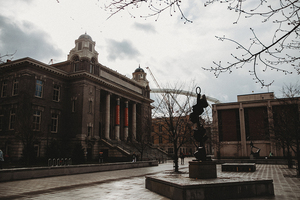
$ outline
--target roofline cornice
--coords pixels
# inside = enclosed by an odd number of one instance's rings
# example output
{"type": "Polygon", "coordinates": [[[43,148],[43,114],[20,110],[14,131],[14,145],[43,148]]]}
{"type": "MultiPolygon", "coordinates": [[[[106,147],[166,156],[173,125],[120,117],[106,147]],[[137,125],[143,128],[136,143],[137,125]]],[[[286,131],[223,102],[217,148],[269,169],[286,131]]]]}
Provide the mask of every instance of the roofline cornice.
{"type": "MultiPolygon", "coordinates": [[[[8,67],[20,65],[27,63],[31,65],[35,66],[41,69],[57,75],[62,76],[68,79],[77,78],[84,77],[82,78],[87,78],[94,81],[99,82],[104,85],[106,85],[111,88],[115,88],[116,90],[121,92],[124,91],[130,95],[126,95],[129,99],[130,97],[128,96],[132,95],[139,98],[140,101],[152,102],[151,98],[146,98],[140,94],[139,94],[132,90],[122,86],[116,83],[117,84],[112,84],[110,81],[105,79],[106,78],[96,76],[85,71],[82,71],[71,73],[66,72],[50,65],[41,62],[36,60],[29,57],[27,57],[20,59],[0,64],[0,70],[8,67]]],[[[121,80],[127,81],[131,84],[132,84],[140,88],[144,88],[144,87],[134,81],[123,75],[109,68],[102,65],[100,66],[110,73],[117,77],[123,79],[121,80]]]]}
{"type": "Polygon", "coordinates": [[[141,87],[141,85],[137,82],[133,80],[122,74],[118,73],[118,72],[107,67],[99,63],[101,65],[102,69],[103,69],[118,77],[118,78],[122,78],[122,79],[127,81],[132,84],[135,84],[133,85],[143,88],[143,86],[141,87]]]}
{"type": "Polygon", "coordinates": [[[47,71],[54,73],[61,76],[68,77],[68,73],[64,71],[52,66],[41,62],[36,60],[29,57],[27,57],[14,61],[7,62],[1,65],[0,66],[0,71],[2,67],[3,68],[19,65],[26,63],[27,63],[40,68],[47,71]]]}
{"type": "MultiPolygon", "coordinates": [[[[133,100],[133,98],[129,96],[132,96],[130,95],[138,97],[140,100],[141,101],[149,102],[151,103],[154,101],[149,98],[147,98],[125,87],[122,87],[118,84],[113,84],[109,81],[103,78],[96,76],[85,71],[80,71],[82,72],[74,73],[69,75],[69,78],[87,78],[93,80],[109,87],[109,88],[113,88],[120,92],[124,92],[128,94],[126,98],[133,100]]],[[[110,91],[113,93],[116,93],[112,91],[110,91]]]]}

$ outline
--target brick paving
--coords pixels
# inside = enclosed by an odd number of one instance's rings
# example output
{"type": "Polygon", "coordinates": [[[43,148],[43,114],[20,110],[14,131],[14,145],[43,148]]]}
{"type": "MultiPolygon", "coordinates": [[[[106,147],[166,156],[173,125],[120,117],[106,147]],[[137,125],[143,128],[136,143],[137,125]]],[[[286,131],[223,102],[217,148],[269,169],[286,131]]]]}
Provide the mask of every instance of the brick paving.
{"type": "MultiPolygon", "coordinates": [[[[35,179],[7,182],[0,183],[0,199],[32,199],[36,200],[43,199],[130,199],[148,199],[165,200],[169,199],[145,189],[145,175],[155,174],[164,171],[173,169],[172,163],[164,163],[166,164],[161,164],[157,167],[151,167],[130,169],[105,172],[83,174],[63,176],[35,179]]],[[[288,200],[300,200],[300,179],[293,176],[297,174],[295,169],[289,169],[284,165],[273,165],[257,164],[256,167],[257,168],[256,172],[221,172],[221,165],[217,165],[217,171],[218,177],[241,177],[262,178],[273,179],[275,193],[274,197],[253,198],[243,199],[246,200],[261,200],[265,199],[288,200]]],[[[185,165],[180,165],[181,171],[188,171],[188,163],[186,158],[185,160],[185,165]]]]}

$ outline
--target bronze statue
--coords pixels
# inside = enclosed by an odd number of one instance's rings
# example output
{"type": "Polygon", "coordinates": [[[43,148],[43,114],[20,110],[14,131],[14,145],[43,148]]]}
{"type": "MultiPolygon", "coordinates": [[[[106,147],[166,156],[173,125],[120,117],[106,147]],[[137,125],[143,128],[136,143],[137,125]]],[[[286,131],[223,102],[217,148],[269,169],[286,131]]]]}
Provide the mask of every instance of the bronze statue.
{"type": "Polygon", "coordinates": [[[205,109],[208,105],[205,94],[201,96],[201,91],[200,87],[198,87],[196,88],[197,100],[197,104],[193,106],[193,111],[190,115],[190,119],[193,123],[197,125],[196,128],[195,130],[194,128],[194,134],[193,136],[195,140],[199,143],[199,146],[195,144],[196,148],[197,146],[197,150],[194,154],[197,160],[201,161],[205,161],[206,159],[205,141],[208,139],[206,133],[206,129],[204,128],[202,123],[200,123],[200,116],[204,111],[204,107],[205,109]]]}

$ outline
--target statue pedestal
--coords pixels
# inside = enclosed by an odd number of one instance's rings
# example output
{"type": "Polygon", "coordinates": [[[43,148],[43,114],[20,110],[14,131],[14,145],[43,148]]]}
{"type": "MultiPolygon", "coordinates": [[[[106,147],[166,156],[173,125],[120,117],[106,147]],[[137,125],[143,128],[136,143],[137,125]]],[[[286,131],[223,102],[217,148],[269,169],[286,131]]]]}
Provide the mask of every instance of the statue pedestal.
{"type": "Polygon", "coordinates": [[[193,161],[189,162],[189,178],[207,179],[212,178],[217,178],[216,162],[212,161],[193,161]]]}

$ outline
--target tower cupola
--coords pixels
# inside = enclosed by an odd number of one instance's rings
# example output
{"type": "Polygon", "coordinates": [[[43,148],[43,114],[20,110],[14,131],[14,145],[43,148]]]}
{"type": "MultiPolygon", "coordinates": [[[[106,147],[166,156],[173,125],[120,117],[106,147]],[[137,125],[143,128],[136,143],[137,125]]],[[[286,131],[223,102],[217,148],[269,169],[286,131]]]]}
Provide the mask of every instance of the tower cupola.
{"type": "Polygon", "coordinates": [[[95,49],[95,43],[89,35],[85,33],[85,34],[80,35],[78,39],[76,40],[75,41],[75,46],[70,52],[68,56],[68,60],[72,60],[77,59],[81,60],[81,58],[87,58],[91,60],[93,59],[94,60],[98,61],[98,53],[95,49]]]}
{"type": "Polygon", "coordinates": [[[132,75],[133,77],[132,79],[138,82],[144,86],[145,87],[147,87],[149,85],[149,81],[146,79],[146,75],[147,75],[144,70],[140,67],[140,64],[139,67],[134,71],[132,75]]]}

